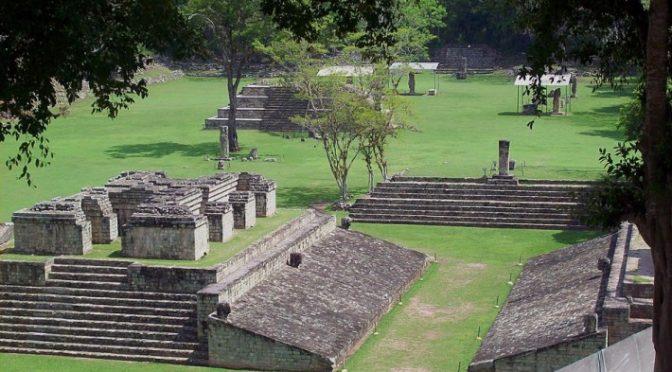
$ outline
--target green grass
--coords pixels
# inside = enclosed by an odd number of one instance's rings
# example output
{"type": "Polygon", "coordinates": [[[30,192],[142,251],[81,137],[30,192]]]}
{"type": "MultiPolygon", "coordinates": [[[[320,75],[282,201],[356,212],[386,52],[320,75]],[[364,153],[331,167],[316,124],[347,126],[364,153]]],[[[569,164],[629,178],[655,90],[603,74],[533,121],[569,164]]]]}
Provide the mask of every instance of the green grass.
{"type": "MultiPolygon", "coordinates": [[[[185,260],[147,259],[133,258],[132,261],[148,265],[157,265],[191,267],[208,267],[225,261],[240,252],[254,242],[268,234],[290,220],[300,215],[304,211],[300,209],[286,209],[282,208],[277,210],[274,216],[263,218],[257,218],[255,226],[247,230],[234,230],[234,237],[228,242],[209,242],[210,251],[207,256],[197,261],[185,260]]],[[[93,259],[122,259],[126,258],[121,254],[121,238],[109,244],[94,244],[92,250],[82,257],[93,259]]],[[[0,260],[41,261],[45,261],[54,256],[43,256],[12,253],[11,244],[9,244],[4,251],[0,249],[0,260]]]]}
{"type": "MultiPolygon", "coordinates": [[[[585,232],[460,228],[455,227],[354,224],[355,229],[422,251],[437,258],[422,280],[416,283],[380,325],[376,331],[345,365],[351,371],[388,371],[394,368],[415,368],[433,371],[464,370],[478,347],[476,335],[479,326],[484,337],[497,312],[495,302],[498,295],[502,304],[510,288],[505,282],[519,274],[518,261],[593,237],[597,233],[585,232]]],[[[501,76],[471,77],[465,81],[458,81],[449,76],[440,76],[439,96],[404,97],[415,111],[414,123],[418,131],[404,133],[390,143],[388,153],[391,173],[407,169],[411,175],[458,176],[480,177],[497,157],[497,140],[504,138],[511,140],[511,157],[519,162],[516,174],[522,178],[577,179],[594,179],[603,173],[598,160],[598,147],[610,148],[623,137],[615,125],[619,106],[628,99],[628,93],[605,90],[592,91],[584,77],[580,81],[579,98],[573,101],[571,114],[566,117],[539,117],[531,131],[524,125],[532,118],[516,115],[516,89],[509,78],[501,76]]],[[[37,188],[27,188],[24,181],[16,181],[18,172],[0,168],[0,221],[9,220],[13,211],[55,196],[72,194],[89,185],[101,185],[124,169],[165,170],[171,177],[188,177],[216,173],[215,164],[205,159],[218,153],[217,132],[201,130],[204,118],[211,116],[227,101],[224,80],[209,78],[187,78],[150,87],[150,95],[113,121],[102,115],[90,115],[89,101],[77,102],[69,117],[56,120],[46,132],[56,156],[51,167],[32,171],[37,188]]],[[[243,155],[256,146],[262,157],[277,157],[279,162],[231,162],[230,171],[258,172],[278,182],[278,206],[285,208],[304,208],[312,203],[336,200],[338,193],[319,143],[312,140],[301,141],[301,134],[285,139],[277,134],[246,130],[239,133],[243,155]]],[[[89,371],[99,369],[114,371],[153,370],[191,370],[187,367],[0,354],[2,371],[49,370],[89,371]]],[[[350,177],[351,192],[357,194],[365,193],[366,173],[362,163],[357,161],[350,177]]],[[[417,91],[423,91],[432,87],[431,75],[424,74],[417,77],[417,91]]],[[[14,154],[17,145],[10,141],[0,145],[0,158],[14,154]]],[[[112,255],[114,247],[93,254],[112,255]]]]}
{"type": "Polygon", "coordinates": [[[511,287],[508,283],[510,274],[515,280],[522,268],[518,263],[536,255],[546,253],[569,244],[573,244],[600,235],[595,232],[579,232],[540,230],[497,229],[402,225],[354,224],[356,230],[386,239],[401,245],[414,248],[436,258],[437,262],[430,267],[421,281],[417,282],[402,298],[402,305],[398,305],[382,320],[377,329],[378,335],[371,335],[364,344],[347,362],[346,367],[349,371],[389,371],[395,368],[422,371],[457,371],[460,364],[463,372],[481,343],[476,338],[480,326],[481,336],[485,336],[498,311],[495,305],[498,297],[502,305],[511,287]]]}
{"type": "MultiPolygon", "coordinates": [[[[391,141],[388,152],[391,173],[407,169],[415,175],[469,176],[480,177],[497,157],[497,141],[503,137],[511,140],[511,157],[519,162],[518,175],[525,178],[576,179],[595,179],[603,172],[598,160],[598,147],[611,148],[622,136],[615,126],[618,106],[626,100],[625,94],[615,94],[602,90],[592,93],[590,87],[582,85],[569,117],[539,117],[532,131],[525,125],[530,118],[512,114],[516,106],[516,88],[501,77],[479,77],[460,82],[448,76],[441,76],[439,95],[406,97],[415,112],[414,123],[419,132],[407,132],[391,141]]],[[[26,187],[25,181],[15,179],[20,173],[0,167],[0,221],[8,221],[13,211],[56,196],[77,193],[81,187],[101,185],[121,171],[130,169],[165,170],[171,177],[186,177],[216,173],[214,162],[205,159],[218,153],[217,132],[202,130],[203,121],[227,102],[224,80],[211,78],[186,78],[181,80],[150,86],[150,97],[136,103],[113,121],[103,115],[90,115],[90,101],[75,103],[70,116],[54,121],[46,132],[55,155],[51,166],[33,171],[36,188],[26,187]]],[[[276,134],[243,129],[239,134],[243,155],[256,146],[262,157],[277,157],[279,162],[232,162],[229,170],[258,172],[278,181],[278,204],[283,207],[303,207],[320,200],[336,200],[338,193],[320,144],[312,139],[301,143],[299,138],[284,139],[276,134]]],[[[350,178],[351,189],[356,194],[365,192],[367,178],[362,162],[356,162],[350,178]]],[[[0,158],[6,158],[16,151],[17,145],[10,140],[0,145],[0,158]]],[[[418,92],[430,88],[430,75],[420,75],[417,80],[418,92]]]]}

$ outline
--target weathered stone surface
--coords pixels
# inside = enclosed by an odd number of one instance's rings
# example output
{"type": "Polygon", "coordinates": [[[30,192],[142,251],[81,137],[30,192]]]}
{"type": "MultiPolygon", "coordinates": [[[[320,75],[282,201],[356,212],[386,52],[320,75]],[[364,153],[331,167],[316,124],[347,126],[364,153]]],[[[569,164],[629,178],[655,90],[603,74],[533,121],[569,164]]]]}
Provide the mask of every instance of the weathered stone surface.
{"type": "Polygon", "coordinates": [[[88,188],[83,190],[78,196],[81,200],[81,205],[87,219],[91,222],[92,232],[92,242],[95,244],[106,244],[115,240],[118,236],[118,223],[116,213],[114,213],[107,191],[103,188],[88,188]]]}
{"type": "Polygon", "coordinates": [[[233,210],[231,206],[228,202],[210,202],[206,204],[205,215],[207,216],[209,229],[209,241],[224,242],[230,240],[233,236],[234,221],[233,218],[233,210]]]}
{"type": "Polygon", "coordinates": [[[208,334],[210,361],[213,365],[244,365],[248,368],[267,368],[268,363],[274,362],[282,368],[296,363],[296,370],[326,370],[323,361],[330,361],[329,370],[338,367],[373,327],[377,321],[401,295],[411,282],[421,274],[428,261],[425,255],[358,233],[337,229],[303,252],[302,263],[297,269],[284,264],[272,275],[231,303],[231,311],[226,320],[212,319],[208,334]],[[263,342],[263,352],[258,355],[253,351],[238,346],[247,344],[258,345],[263,342]],[[239,328],[240,332],[224,334],[229,327],[239,328]]]}
{"type": "Polygon", "coordinates": [[[275,213],[276,207],[276,190],[277,186],[275,181],[265,179],[263,176],[243,172],[239,175],[237,191],[254,191],[256,207],[256,217],[266,217],[271,216],[275,213]]]}
{"type": "Polygon", "coordinates": [[[128,266],[127,277],[128,284],[130,289],[136,291],[164,292],[175,293],[195,293],[200,289],[217,281],[217,267],[207,268],[197,268],[154,266],[149,266],[138,264],[132,264],[128,266]]]}
{"type": "Polygon", "coordinates": [[[606,330],[598,327],[596,310],[601,306],[603,295],[600,289],[606,274],[597,268],[597,263],[600,258],[608,256],[614,237],[609,235],[531,259],[525,266],[507,301],[484,340],[469,370],[474,371],[551,371],[576,361],[606,346],[606,330]]]}
{"type": "Polygon", "coordinates": [[[207,218],[202,215],[194,215],[186,206],[171,206],[150,204],[140,206],[130,218],[127,223],[122,241],[122,254],[127,257],[195,260],[199,259],[208,253],[209,249],[208,242],[208,231],[207,218]]]}
{"type": "Polygon", "coordinates": [[[13,237],[14,225],[11,223],[0,223],[0,244],[3,244],[14,238],[13,237]]]}
{"type": "Polygon", "coordinates": [[[233,208],[234,228],[239,229],[247,229],[254,226],[256,223],[256,202],[254,193],[250,191],[236,191],[229,194],[229,202],[233,208]]]}
{"type": "Polygon", "coordinates": [[[79,203],[54,200],[37,204],[31,208],[19,210],[13,214],[12,219],[14,224],[15,252],[35,254],[50,254],[55,255],[60,254],[81,255],[91,250],[91,224],[86,217],[79,203]]]}
{"type": "Polygon", "coordinates": [[[44,286],[51,268],[52,260],[45,262],[32,262],[16,261],[0,260],[0,284],[6,285],[44,286]]]}

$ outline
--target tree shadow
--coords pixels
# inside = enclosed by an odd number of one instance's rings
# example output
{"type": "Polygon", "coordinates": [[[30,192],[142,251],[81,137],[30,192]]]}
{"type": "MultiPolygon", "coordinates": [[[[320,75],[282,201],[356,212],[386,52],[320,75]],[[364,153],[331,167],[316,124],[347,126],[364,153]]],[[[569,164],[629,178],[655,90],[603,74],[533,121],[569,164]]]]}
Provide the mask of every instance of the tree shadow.
{"type": "Polygon", "coordinates": [[[587,131],[579,132],[580,135],[593,136],[608,138],[618,141],[624,141],[625,138],[623,130],[615,128],[613,129],[594,129],[587,131]]]}
{"type": "Polygon", "coordinates": [[[111,158],[122,159],[135,157],[156,158],[163,157],[177,153],[187,157],[200,157],[217,154],[219,150],[217,142],[207,142],[196,144],[183,144],[172,142],[158,142],[156,143],[117,145],[109,148],[106,152],[111,158]]]}
{"type": "Polygon", "coordinates": [[[280,186],[281,192],[278,193],[278,205],[282,207],[291,208],[306,208],[313,204],[321,202],[327,202],[331,203],[339,198],[339,193],[335,183],[335,181],[333,187],[288,187],[288,188],[280,186]]]}
{"type": "Polygon", "coordinates": [[[580,243],[587,240],[593,239],[606,234],[607,232],[603,231],[589,230],[564,230],[557,233],[553,234],[553,238],[556,242],[561,243],[565,245],[571,245],[580,243]]]}

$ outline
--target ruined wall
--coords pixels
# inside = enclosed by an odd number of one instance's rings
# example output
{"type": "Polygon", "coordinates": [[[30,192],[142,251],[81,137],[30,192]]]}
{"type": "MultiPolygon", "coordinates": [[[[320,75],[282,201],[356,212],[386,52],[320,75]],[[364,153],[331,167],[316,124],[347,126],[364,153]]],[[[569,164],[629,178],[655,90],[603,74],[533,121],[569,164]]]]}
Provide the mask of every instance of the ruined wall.
{"type": "Polygon", "coordinates": [[[44,286],[54,260],[50,260],[46,262],[35,262],[13,261],[0,260],[0,284],[5,285],[16,285],[39,286],[44,286]]]}
{"type": "Polygon", "coordinates": [[[242,369],[279,370],[286,371],[331,371],[333,367],[330,361],[320,356],[292,346],[234,327],[219,319],[211,317],[208,322],[209,329],[208,335],[209,362],[210,366],[242,369]]]}
{"type": "Polygon", "coordinates": [[[204,213],[207,216],[209,229],[209,240],[216,242],[225,242],[229,240],[233,237],[234,220],[232,208],[228,202],[207,202],[204,213]]]}
{"type": "Polygon", "coordinates": [[[79,204],[74,202],[51,201],[38,204],[31,208],[19,210],[13,214],[12,219],[14,226],[15,246],[14,251],[22,253],[56,255],[83,255],[92,248],[91,226],[79,204]]]}
{"type": "Polygon", "coordinates": [[[572,341],[561,343],[533,351],[498,359],[493,362],[482,362],[479,364],[472,364],[467,371],[472,372],[551,372],[568,365],[600,350],[606,347],[606,331],[601,331],[572,341]]]}
{"type": "Polygon", "coordinates": [[[179,293],[195,293],[202,288],[217,281],[218,267],[210,268],[195,268],[177,267],[147,266],[140,264],[132,264],[128,266],[127,279],[130,289],[137,291],[162,292],[179,293]]]}

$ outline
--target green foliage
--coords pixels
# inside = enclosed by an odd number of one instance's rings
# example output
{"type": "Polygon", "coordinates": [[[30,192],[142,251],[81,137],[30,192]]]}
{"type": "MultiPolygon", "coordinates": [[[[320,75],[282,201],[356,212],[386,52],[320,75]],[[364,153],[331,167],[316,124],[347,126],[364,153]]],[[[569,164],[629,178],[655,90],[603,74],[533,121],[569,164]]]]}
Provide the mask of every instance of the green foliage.
{"type": "Polygon", "coordinates": [[[393,34],[394,42],[390,49],[390,53],[395,62],[411,62],[424,61],[428,59],[428,43],[436,38],[436,32],[444,26],[442,19],[446,14],[445,8],[438,3],[437,0],[400,0],[400,14],[396,26],[396,30],[393,34]]]}
{"type": "Polygon", "coordinates": [[[350,1],[332,0],[315,0],[311,1],[295,0],[262,0],[262,7],[265,13],[271,15],[276,23],[281,27],[289,30],[298,39],[305,39],[311,41],[318,40],[324,27],[323,23],[328,20],[338,38],[342,38],[350,34],[361,31],[357,36],[355,44],[366,52],[368,57],[374,59],[388,59],[390,55],[387,48],[394,43],[395,23],[399,15],[399,0],[354,0],[350,1]]]}
{"type": "Polygon", "coordinates": [[[193,34],[171,0],[128,0],[120,1],[98,0],[75,0],[66,2],[50,1],[5,1],[0,4],[0,109],[0,143],[12,136],[18,143],[18,153],[9,157],[5,164],[10,168],[23,168],[19,176],[31,184],[30,168],[33,163],[37,167],[45,166],[52,155],[45,134],[48,124],[60,114],[51,110],[57,103],[55,83],[63,88],[68,103],[72,103],[81,89],[83,81],[87,81],[95,98],[92,106],[94,112],[105,112],[111,117],[116,117],[120,110],[127,108],[138,97],[144,98],[147,94],[144,80],[133,81],[134,74],[145,64],[145,48],[182,54],[189,51],[194,39],[193,34]]]}

